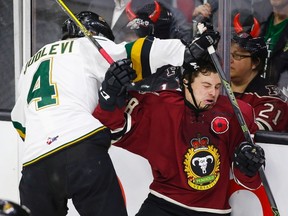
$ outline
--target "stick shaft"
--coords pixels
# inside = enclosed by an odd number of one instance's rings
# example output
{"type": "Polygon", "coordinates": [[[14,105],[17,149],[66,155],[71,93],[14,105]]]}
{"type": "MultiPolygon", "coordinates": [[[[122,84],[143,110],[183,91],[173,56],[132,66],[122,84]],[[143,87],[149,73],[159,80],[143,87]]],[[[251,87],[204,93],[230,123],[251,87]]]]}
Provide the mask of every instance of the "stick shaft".
{"type": "MultiPolygon", "coordinates": [[[[221,65],[217,56],[215,52],[215,50],[213,46],[208,47],[208,51],[218,73],[219,73],[221,80],[222,83],[230,101],[239,123],[245,137],[246,141],[252,144],[254,143],[249,130],[246,123],[238,104],[230,85],[230,84],[227,80],[224,72],[222,69],[221,65]]],[[[274,215],[275,216],[280,216],[276,203],[269,185],[268,181],[264,172],[263,167],[259,168],[259,173],[264,187],[269,201],[270,203],[271,209],[274,215]]]]}
{"type": "Polygon", "coordinates": [[[96,47],[100,53],[106,60],[109,64],[115,63],[114,62],[114,61],[111,57],[103,48],[97,41],[93,36],[90,31],[88,31],[84,25],[79,21],[73,13],[62,0],[56,0],[57,2],[65,13],[70,17],[73,21],[80,29],[83,33],[96,47]]]}

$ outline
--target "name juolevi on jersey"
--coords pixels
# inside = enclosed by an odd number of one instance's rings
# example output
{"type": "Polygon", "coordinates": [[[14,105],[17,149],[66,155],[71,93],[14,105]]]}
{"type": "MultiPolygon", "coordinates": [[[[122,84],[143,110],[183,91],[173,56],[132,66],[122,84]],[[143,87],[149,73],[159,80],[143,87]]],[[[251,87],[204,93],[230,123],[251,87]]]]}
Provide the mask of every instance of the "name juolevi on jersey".
{"type": "MultiPolygon", "coordinates": [[[[11,114],[13,125],[24,142],[23,166],[27,166],[60,150],[70,146],[102,130],[106,127],[91,115],[98,102],[98,91],[105,76],[105,73],[110,65],[87,38],[78,38],[59,41],[46,45],[30,58],[28,62],[23,66],[20,76],[18,86],[18,97],[11,114]]],[[[94,37],[111,57],[114,61],[128,57],[132,59],[133,67],[136,71],[137,75],[136,81],[140,80],[154,72],[158,68],[164,65],[170,64],[176,66],[182,65],[184,58],[184,53],[185,47],[180,40],[162,40],[151,38],[142,38],[130,43],[125,42],[117,44],[103,37],[94,37]]]]}

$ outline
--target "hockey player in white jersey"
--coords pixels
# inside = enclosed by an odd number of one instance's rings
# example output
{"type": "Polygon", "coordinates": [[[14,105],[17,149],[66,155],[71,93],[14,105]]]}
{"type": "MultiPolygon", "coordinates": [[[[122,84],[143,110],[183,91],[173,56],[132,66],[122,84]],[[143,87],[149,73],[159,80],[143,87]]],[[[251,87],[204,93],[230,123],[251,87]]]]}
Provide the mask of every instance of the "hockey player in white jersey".
{"type": "MultiPolygon", "coordinates": [[[[125,204],[114,168],[108,153],[110,145],[110,131],[91,115],[98,102],[98,91],[105,76],[106,70],[108,75],[117,68],[123,80],[117,80],[112,76],[110,86],[126,83],[134,78],[135,74],[130,65],[132,61],[138,75],[135,81],[147,76],[161,66],[169,64],[180,67],[183,63],[189,64],[202,55],[208,47],[214,43],[214,35],[205,35],[197,41],[197,45],[186,46],[179,40],[162,40],[154,38],[141,38],[129,44],[125,43],[117,44],[113,42],[114,37],[110,28],[103,18],[91,12],[84,11],[76,15],[80,22],[90,31],[115,62],[110,66],[104,58],[73,22],[69,18],[63,25],[63,40],[49,44],[40,49],[23,67],[19,80],[18,98],[11,114],[13,124],[24,142],[23,164],[22,175],[19,188],[21,204],[27,206],[31,211],[31,216],[63,216],[67,214],[67,200],[71,198],[76,209],[81,215],[106,216],[127,216],[125,204]],[[126,59],[128,55],[132,60],[126,59]]],[[[108,93],[111,89],[105,89],[108,93]]]]}
{"type": "MultiPolygon", "coordinates": [[[[13,124],[24,141],[23,165],[22,176],[19,188],[21,203],[29,208],[32,216],[63,216],[67,214],[67,199],[72,198],[74,205],[80,215],[111,216],[127,216],[125,204],[115,171],[108,153],[110,145],[110,134],[107,128],[91,115],[96,105],[98,98],[97,90],[100,82],[104,79],[105,73],[109,65],[92,44],[69,18],[63,25],[63,40],[49,44],[40,49],[23,67],[19,81],[19,97],[12,112],[12,118],[13,124]]],[[[81,12],[76,16],[85,26],[95,37],[114,59],[121,59],[126,57],[126,52],[122,45],[116,45],[113,41],[114,37],[110,28],[104,20],[96,14],[89,12],[81,12]]]]}

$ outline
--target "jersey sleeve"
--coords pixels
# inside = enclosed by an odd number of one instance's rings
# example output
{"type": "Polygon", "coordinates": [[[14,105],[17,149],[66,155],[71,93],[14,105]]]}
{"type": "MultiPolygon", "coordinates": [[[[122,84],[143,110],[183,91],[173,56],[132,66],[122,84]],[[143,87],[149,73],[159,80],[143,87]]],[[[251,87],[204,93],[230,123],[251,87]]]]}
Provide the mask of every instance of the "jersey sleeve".
{"type": "Polygon", "coordinates": [[[19,95],[17,99],[16,100],[15,106],[13,108],[11,114],[12,123],[14,127],[23,141],[25,140],[26,128],[26,121],[24,108],[26,104],[26,102],[20,93],[19,89],[23,88],[25,88],[21,86],[22,84],[24,69],[23,67],[23,71],[22,69],[19,80],[18,85],[17,91],[19,95]]]}
{"type": "Polygon", "coordinates": [[[127,57],[132,59],[133,67],[136,71],[137,77],[134,81],[136,82],[141,80],[156,72],[158,68],[159,68],[165,65],[182,66],[184,60],[184,56],[185,46],[180,40],[176,39],[168,39],[162,40],[157,38],[151,37],[147,37],[145,38],[141,38],[133,42],[126,44],[127,57]]]}
{"type": "MultiPolygon", "coordinates": [[[[120,109],[117,107],[111,112],[112,111],[103,110],[100,105],[101,104],[98,104],[93,114],[93,116],[99,120],[103,124],[108,127],[111,131],[112,142],[115,142],[121,139],[125,134],[129,133],[131,129],[136,123],[140,122],[139,116],[141,116],[141,105],[139,105],[139,100],[133,97],[132,97],[126,106],[120,109]]],[[[141,95],[136,93],[136,95],[140,96],[141,98],[141,95]]]]}
{"type": "Polygon", "coordinates": [[[266,96],[268,97],[261,97],[261,101],[260,99],[254,106],[254,108],[256,119],[256,120],[259,130],[265,130],[272,131],[285,132],[287,131],[288,113],[288,104],[283,101],[279,98],[271,97],[266,96]]]}
{"type": "Polygon", "coordinates": [[[119,147],[123,148],[133,153],[135,153],[141,156],[146,157],[149,151],[147,150],[151,148],[151,130],[159,126],[155,123],[151,124],[151,118],[150,114],[152,111],[154,106],[153,106],[156,101],[161,101],[161,97],[152,93],[148,93],[142,94],[135,91],[130,95],[132,96],[127,105],[124,112],[124,110],[115,109],[112,113],[101,109],[100,105],[98,105],[94,116],[100,120],[103,124],[110,128],[111,132],[112,144],[119,147]]]}
{"type": "Polygon", "coordinates": [[[125,108],[126,107],[121,108],[121,109],[117,107],[113,110],[113,112],[105,110],[101,108],[100,104],[98,104],[94,112],[93,111],[93,116],[102,122],[102,123],[113,131],[122,131],[125,126],[125,122],[126,122],[124,114],[125,108]]]}
{"type": "Polygon", "coordinates": [[[24,108],[24,103],[22,99],[23,98],[18,98],[14,107],[11,113],[12,123],[14,127],[23,141],[25,141],[26,128],[25,125],[25,116],[23,106],[24,108]]]}

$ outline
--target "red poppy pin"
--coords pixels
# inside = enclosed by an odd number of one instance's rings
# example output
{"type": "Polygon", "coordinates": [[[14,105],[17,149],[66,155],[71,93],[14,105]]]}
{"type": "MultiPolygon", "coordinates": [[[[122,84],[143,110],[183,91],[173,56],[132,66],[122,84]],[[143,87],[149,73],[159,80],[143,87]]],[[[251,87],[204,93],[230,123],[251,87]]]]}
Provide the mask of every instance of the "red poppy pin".
{"type": "Polygon", "coordinates": [[[222,134],[226,132],[229,128],[229,123],[227,119],[223,117],[216,117],[212,120],[211,125],[211,129],[217,134],[222,134]]]}

